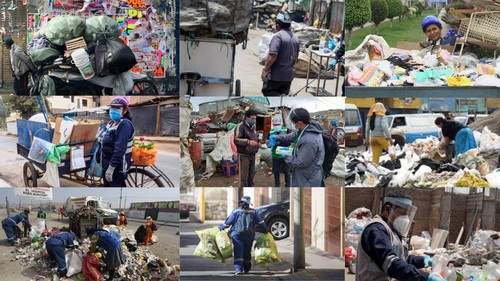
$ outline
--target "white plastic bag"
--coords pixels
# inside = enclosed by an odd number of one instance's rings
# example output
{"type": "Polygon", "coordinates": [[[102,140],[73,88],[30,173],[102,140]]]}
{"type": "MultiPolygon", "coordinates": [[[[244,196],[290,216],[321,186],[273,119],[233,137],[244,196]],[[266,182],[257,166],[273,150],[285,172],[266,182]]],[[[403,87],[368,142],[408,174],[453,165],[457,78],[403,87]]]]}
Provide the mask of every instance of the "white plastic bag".
{"type": "Polygon", "coordinates": [[[82,267],[83,257],[80,251],[75,249],[70,250],[66,251],[65,255],[66,263],[68,271],[66,276],[70,277],[71,276],[79,273],[82,271],[82,267]]]}
{"type": "Polygon", "coordinates": [[[46,165],[46,171],[43,176],[42,179],[48,183],[50,187],[60,187],[60,181],[59,177],[58,164],[47,160],[46,165]]]}
{"type": "Polygon", "coordinates": [[[485,176],[489,184],[494,187],[500,187],[500,168],[499,168],[495,170],[494,170],[485,176]]]}
{"type": "Polygon", "coordinates": [[[424,56],[423,62],[425,67],[431,68],[434,67],[438,66],[439,62],[436,56],[436,55],[428,53],[424,56]]]}

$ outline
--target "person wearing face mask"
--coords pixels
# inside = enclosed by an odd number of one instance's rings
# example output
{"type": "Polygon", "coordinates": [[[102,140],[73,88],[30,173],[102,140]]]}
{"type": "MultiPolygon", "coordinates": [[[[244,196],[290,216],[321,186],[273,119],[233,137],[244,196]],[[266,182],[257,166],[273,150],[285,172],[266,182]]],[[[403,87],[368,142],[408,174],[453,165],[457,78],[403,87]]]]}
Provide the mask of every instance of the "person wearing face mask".
{"type": "Polygon", "coordinates": [[[284,135],[270,136],[269,140],[270,146],[274,147],[274,145],[287,146],[293,145],[293,149],[292,156],[285,156],[285,163],[292,169],[292,187],[320,187],[324,186],[323,176],[323,161],[325,157],[325,152],[322,135],[323,131],[321,125],[316,122],[311,122],[309,112],[303,108],[297,108],[290,112],[291,121],[297,131],[284,135]]]}
{"type": "MultiPolygon", "coordinates": [[[[274,187],[280,187],[280,175],[283,170],[285,180],[285,187],[291,187],[290,182],[290,169],[284,159],[284,156],[276,153],[277,146],[272,146],[272,166],[275,182],[274,187]]],[[[270,136],[274,136],[287,134],[291,132],[287,127],[283,126],[282,116],[279,113],[272,118],[273,127],[270,132],[270,136]]]]}
{"type": "Polygon", "coordinates": [[[428,256],[421,257],[409,255],[407,247],[404,240],[407,236],[417,209],[412,203],[411,197],[402,190],[395,190],[387,194],[384,200],[381,214],[374,217],[371,220],[365,227],[359,240],[356,264],[356,281],[380,281],[385,280],[424,281],[444,281],[445,279],[438,275],[425,272],[419,269],[432,266],[432,259],[428,256]]]}
{"type": "Polygon", "coordinates": [[[234,132],[234,143],[237,147],[239,170],[239,187],[253,187],[254,183],[253,180],[255,173],[255,156],[259,149],[258,134],[256,130],[256,124],[257,112],[254,110],[250,109],[245,112],[244,120],[237,125],[234,132]]]}
{"type": "Polygon", "coordinates": [[[132,148],[134,132],[134,127],[131,121],[132,119],[128,110],[128,102],[125,98],[119,97],[112,100],[110,104],[109,116],[111,120],[107,125],[104,133],[100,140],[102,168],[105,171],[103,187],[124,187],[128,171],[131,165],[132,148]]]}

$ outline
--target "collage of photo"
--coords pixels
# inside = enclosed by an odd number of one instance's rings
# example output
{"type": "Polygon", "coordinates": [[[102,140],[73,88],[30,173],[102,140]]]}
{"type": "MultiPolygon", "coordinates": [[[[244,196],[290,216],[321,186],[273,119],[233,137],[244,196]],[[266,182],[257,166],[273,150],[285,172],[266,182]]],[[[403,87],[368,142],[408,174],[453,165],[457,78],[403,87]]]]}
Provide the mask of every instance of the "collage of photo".
{"type": "Polygon", "coordinates": [[[283,280],[368,281],[500,281],[500,225],[495,212],[500,209],[500,26],[500,2],[496,0],[178,0],[8,0],[0,3],[0,216],[0,279],[25,281],[86,280],[90,281],[283,280]]]}

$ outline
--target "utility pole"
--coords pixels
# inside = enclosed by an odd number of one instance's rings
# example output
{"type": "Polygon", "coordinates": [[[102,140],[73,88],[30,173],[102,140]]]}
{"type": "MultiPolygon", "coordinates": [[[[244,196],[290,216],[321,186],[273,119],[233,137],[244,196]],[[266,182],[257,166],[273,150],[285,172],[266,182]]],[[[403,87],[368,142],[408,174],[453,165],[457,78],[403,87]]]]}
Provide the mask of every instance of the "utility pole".
{"type": "Polygon", "coordinates": [[[126,208],[126,200],[127,200],[125,195],[124,205],[123,210],[127,209],[126,208]]]}
{"type": "Polygon", "coordinates": [[[294,202],[293,208],[294,212],[293,216],[294,220],[294,227],[293,231],[294,235],[294,271],[296,272],[305,269],[305,253],[304,230],[304,192],[303,188],[294,188],[294,192],[293,196],[294,202]]]}
{"type": "Polygon", "coordinates": [[[10,209],[8,197],[7,196],[5,197],[6,203],[7,217],[10,217],[10,209]]]}
{"type": "Polygon", "coordinates": [[[119,210],[121,208],[122,204],[121,205],[122,201],[122,193],[123,189],[124,188],[120,187],[120,197],[119,210]]]}

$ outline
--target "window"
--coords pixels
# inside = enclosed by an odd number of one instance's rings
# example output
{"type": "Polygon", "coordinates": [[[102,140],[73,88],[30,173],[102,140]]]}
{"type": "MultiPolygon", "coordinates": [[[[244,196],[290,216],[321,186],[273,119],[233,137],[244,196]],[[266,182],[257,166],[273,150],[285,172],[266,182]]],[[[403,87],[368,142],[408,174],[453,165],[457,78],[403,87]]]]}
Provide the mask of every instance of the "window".
{"type": "Polygon", "coordinates": [[[345,116],[345,126],[361,126],[358,113],[359,114],[357,110],[345,110],[344,114],[345,116]]]}
{"type": "Polygon", "coordinates": [[[88,102],[87,99],[82,99],[82,105],[83,107],[87,107],[88,102]]]}

